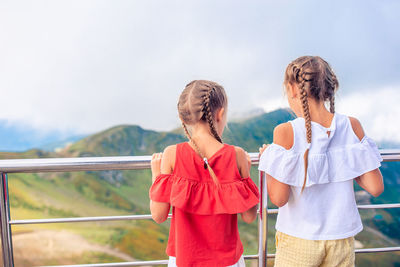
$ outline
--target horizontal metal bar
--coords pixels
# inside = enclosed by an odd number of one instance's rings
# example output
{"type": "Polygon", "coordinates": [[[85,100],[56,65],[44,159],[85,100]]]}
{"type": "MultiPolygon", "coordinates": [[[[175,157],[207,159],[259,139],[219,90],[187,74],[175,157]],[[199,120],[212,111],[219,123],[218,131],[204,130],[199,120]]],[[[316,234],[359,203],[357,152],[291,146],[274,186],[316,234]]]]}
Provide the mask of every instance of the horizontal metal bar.
{"type": "Polygon", "coordinates": [[[383,161],[400,161],[400,149],[380,149],[380,152],[383,159],[383,161]]]}
{"type": "MultiPolygon", "coordinates": [[[[359,249],[355,249],[355,253],[357,254],[366,253],[371,253],[388,252],[393,252],[400,251],[400,247],[385,247],[381,248],[371,248],[359,249]]],[[[275,258],[275,255],[277,254],[267,254],[267,258],[275,258]]]]}
{"type": "MultiPolygon", "coordinates": [[[[134,215],[112,216],[106,216],[86,217],[64,218],[39,219],[14,220],[10,220],[8,224],[15,225],[39,224],[56,223],[67,223],[84,222],[107,221],[131,220],[148,220],[152,219],[152,216],[148,214],[144,215],[134,215]]],[[[168,214],[168,219],[172,218],[172,214],[168,214]]],[[[259,213],[259,210],[256,212],[259,213]]]]}
{"type": "MultiPolygon", "coordinates": [[[[370,253],[387,252],[393,252],[400,251],[400,247],[385,247],[381,248],[371,248],[359,249],[355,249],[355,253],[357,254],[366,253],[370,253]]],[[[267,258],[275,258],[275,254],[267,254],[267,258]]]]}
{"type": "MultiPolygon", "coordinates": [[[[50,172],[84,171],[115,170],[123,170],[146,169],[150,168],[150,164],[151,156],[120,156],[118,157],[90,157],[68,158],[51,158],[29,159],[0,160],[0,172],[9,173],[27,173],[50,172]]],[[[393,150],[380,150],[382,156],[384,161],[400,161],[400,149],[393,150]]],[[[259,160],[258,157],[258,153],[249,153],[253,165],[257,165],[259,160]]]]}
{"type": "Polygon", "coordinates": [[[363,205],[358,205],[356,206],[360,209],[381,209],[396,208],[400,208],[400,203],[395,203],[391,204],[379,204],[363,205]]]}
{"type": "MultiPolygon", "coordinates": [[[[360,209],[381,209],[396,208],[400,208],[400,203],[395,203],[391,204],[378,204],[362,205],[358,205],[356,206],[360,209]]],[[[278,209],[268,209],[268,214],[276,214],[278,213],[278,209]]]]}
{"type": "Polygon", "coordinates": [[[267,213],[270,214],[277,214],[279,209],[267,209],[267,213]]]}
{"type": "MultiPolygon", "coordinates": [[[[131,266],[141,266],[162,265],[166,265],[168,264],[168,260],[156,260],[154,261],[147,261],[127,262],[113,263],[93,264],[88,264],[70,265],[66,265],[46,266],[41,266],[44,267],[92,267],[96,266],[101,267],[110,267],[131,266]]],[[[258,255],[244,255],[244,259],[247,260],[251,260],[258,259],[258,255]]]]}
{"type": "MultiPolygon", "coordinates": [[[[58,223],[68,223],[83,222],[106,221],[132,220],[147,220],[152,219],[152,215],[126,215],[124,216],[109,216],[87,217],[64,218],[41,219],[21,220],[11,220],[10,219],[9,224],[13,225],[34,224],[58,223]]],[[[168,218],[171,218],[172,214],[169,214],[168,218]]]]}
{"type": "Polygon", "coordinates": [[[95,267],[108,267],[137,266],[143,266],[162,265],[166,265],[168,264],[168,260],[155,260],[153,261],[147,261],[127,262],[110,263],[94,264],[88,264],[68,265],[63,265],[45,266],[41,266],[44,267],[95,267]]]}
{"type": "Polygon", "coordinates": [[[256,255],[244,255],[244,259],[247,260],[249,260],[258,259],[259,255],[255,254],[256,255]]]}
{"type": "Polygon", "coordinates": [[[121,156],[119,157],[90,157],[68,158],[51,158],[29,159],[0,160],[0,172],[9,173],[27,173],[50,172],[86,171],[111,170],[149,169],[150,165],[151,156],[121,156]]]}
{"type": "MultiPolygon", "coordinates": [[[[67,223],[84,222],[107,221],[131,220],[148,220],[152,219],[152,216],[148,214],[144,215],[134,215],[112,216],[107,216],[85,217],[63,218],[40,219],[13,220],[9,220],[9,224],[14,225],[40,224],[55,223],[67,223]]],[[[168,219],[172,218],[172,214],[168,214],[168,219]]],[[[259,211],[256,212],[259,213],[259,211]]]]}
{"type": "MultiPolygon", "coordinates": [[[[166,265],[168,264],[168,260],[157,260],[155,261],[148,261],[126,262],[114,263],[92,264],[69,265],[46,266],[41,266],[44,267],[95,267],[93,266],[100,267],[110,267],[133,266],[143,266],[162,265],[166,265]]],[[[360,253],[368,253],[389,252],[393,252],[400,251],[400,247],[386,247],[384,248],[373,248],[357,249],[356,248],[355,253],[359,254],[360,253]]],[[[249,260],[258,259],[258,255],[246,255],[243,257],[247,260],[249,260]]],[[[275,258],[275,254],[267,254],[267,258],[270,259],[275,258]]]]}
{"type": "MultiPolygon", "coordinates": [[[[130,220],[147,220],[152,219],[152,216],[147,214],[148,215],[135,215],[113,216],[109,216],[87,217],[63,218],[41,219],[19,220],[10,220],[8,224],[15,225],[35,224],[58,223],[66,223],[83,222],[106,221],[130,220]]],[[[393,204],[387,204],[365,205],[358,205],[358,208],[363,209],[377,209],[396,208],[400,208],[400,203],[393,204]]],[[[268,209],[268,214],[278,214],[278,209],[268,209]]],[[[171,218],[172,214],[169,214],[168,218],[171,218]]]]}
{"type": "Polygon", "coordinates": [[[386,247],[382,248],[371,248],[357,249],[356,248],[355,253],[369,253],[386,252],[393,252],[400,251],[400,247],[386,247]]]}

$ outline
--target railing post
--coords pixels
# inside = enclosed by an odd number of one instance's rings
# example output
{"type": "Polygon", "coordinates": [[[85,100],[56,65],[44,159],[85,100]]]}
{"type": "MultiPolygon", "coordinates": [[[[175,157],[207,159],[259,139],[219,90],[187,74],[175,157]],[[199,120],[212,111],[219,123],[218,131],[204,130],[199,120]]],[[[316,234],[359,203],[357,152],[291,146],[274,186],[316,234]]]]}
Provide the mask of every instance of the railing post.
{"type": "Polygon", "coordinates": [[[10,211],[9,207],[8,188],[8,182],[6,173],[1,173],[0,186],[0,214],[1,220],[0,224],[1,228],[2,250],[3,260],[3,267],[14,267],[13,255],[12,236],[10,221],[10,211]]]}
{"type": "Polygon", "coordinates": [[[267,237],[268,232],[267,209],[267,199],[264,197],[268,195],[263,193],[266,189],[266,183],[265,176],[264,172],[260,171],[259,172],[259,183],[260,193],[259,218],[258,222],[259,232],[259,242],[258,257],[259,255],[258,266],[261,267],[266,267],[267,265],[267,237]]]}

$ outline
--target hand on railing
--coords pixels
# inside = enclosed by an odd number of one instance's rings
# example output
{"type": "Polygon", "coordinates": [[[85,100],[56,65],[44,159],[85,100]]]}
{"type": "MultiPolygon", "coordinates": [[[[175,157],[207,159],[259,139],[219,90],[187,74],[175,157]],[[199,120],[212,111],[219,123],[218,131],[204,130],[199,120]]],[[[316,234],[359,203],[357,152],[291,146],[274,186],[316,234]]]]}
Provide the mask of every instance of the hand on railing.
{"type": "Polygon", "coordinates": [[[161,167],[162,153],[154,153],[152,156],[151,163],[152,181],[153,182],[154,182],[156,178],[161,172],[161,167]]]}
{"type": "Polygon", "coordinates": [[[247,158],[249,170],[251,169],[252,163],[251,158],[247,151],[245,152],[246,154],[246,158],[247,158]]]}
{"type": "Polygon", "coordinates": [[[259,148],[259,158],[265,150],[269,145],[270,144],[263,144],[263,146],[259,148]]]}

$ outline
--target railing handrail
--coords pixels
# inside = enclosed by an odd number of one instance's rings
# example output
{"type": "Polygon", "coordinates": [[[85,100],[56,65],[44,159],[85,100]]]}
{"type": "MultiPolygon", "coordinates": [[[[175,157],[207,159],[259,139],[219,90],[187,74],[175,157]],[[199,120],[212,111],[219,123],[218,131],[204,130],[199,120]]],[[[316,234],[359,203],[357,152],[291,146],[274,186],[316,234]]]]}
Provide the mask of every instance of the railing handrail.
{"type": "MultiPolygon", "coordinates": [[[[149,214],[145,214],[143,215],[128,215],[106,216],[82,217],[65,217],[61,218],[39,219],[33,219],[11,220],[10,219],[9,224],[14,225],[41,224],[54,223],[65,223],[82,222],[105,221],[111,221],[134,220],[149,220],[153,217],[149,214]]],[[[390,204],[379,204],[361,205],[357,205],[357,209],[385,209],[400,208],[400,203],[394,203],[390,204]]],[[[277,214],[279,209],[272,209],[268,208],[267,211],[268,214],[277,214]]],[[[169,218],[171,218],[172,214],[169,214],[169,218]]]]}
{"type": "MultiPolygon", "coordinates": [[[[4,266],[14,266],[13,257],[11,225],[20,224],[24,224],[74,222],[97,221],[126,220],[134,220],[151,219],[151,215],[136,215],[114,216],[61,218],[30,220],[11,220],[9,206],[7,173],[28,173],[51,172],[92,171],[121,170],[131,170],[146,169],[150,168],[151,156],[118,156],[116,157],[88,157],[66,158],[13,159],[9,160],[0,160],[0,170],[1,178],[0,182],[1,200],[1,227],[3,258],[4,266]]],[[[256,255],[245,255],[246,259],[259,259],[259,266],[266,266],[266,258],[274,258],[275,254],[267,254],[267,214],[275,214],[279,211],[276,209],[267,209],[264,204],[266,200],[261,199],[260,213],[259,220],[259,253],[256,255]]],[[[168,261],[163,260],[157,261],[98,264],[69,265],[70,267],[75,266],[85,267],[88,266],[131,266],[164,264],[168,261]]],[[[400,149],[382,149],[380,152],[384,161],[400,161],[400,149]]],[[[388,247],[384,248],[359,249],[354,252],[358,253],[384,252],[391,251],[400,251],[400,247],[388,247]]],[[[357,207],[361,209],[382,208],[400,208],[400,203],[395,203],[391,204],[365,205],[360,205],[357,207]]],[[[257,165],[259,160],[258,153],[249,153],[253,165],[257,165]]],[[[260,187],[263,188],[264,175],[261,171],[259,179],[260,187]]]]}
{"type": "MultiPolygon", "coordinates": [[[[12,159],[0,160],[0,173],[26,173],[49,172],[83,171],[110,170],[125,170],[146,169],[150,168],[150,164],[151,156],[116,156],[114,157],[87,157],[65,158],[49,158],[27,159],[12,159]]],[[[382,149],[380,152],[384,161],[400,161],[400,149],[382,149]]],[[[258,165],[258,153],[249,153],[253,165],[258,165]]]]}

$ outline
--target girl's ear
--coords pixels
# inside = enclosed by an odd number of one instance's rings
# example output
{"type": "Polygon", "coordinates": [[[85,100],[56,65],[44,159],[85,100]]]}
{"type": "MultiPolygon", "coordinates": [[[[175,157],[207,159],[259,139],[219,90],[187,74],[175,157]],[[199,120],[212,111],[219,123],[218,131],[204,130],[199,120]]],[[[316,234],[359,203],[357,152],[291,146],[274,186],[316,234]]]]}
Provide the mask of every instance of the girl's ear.
{"type": "Polygon", "coordinates": [[[224,108],[220,108],[216,113],[216,121],[218,122],[222,120],[224,115],[225,110],[224,108]]]}
{"type": "Polygon", "coordinates": [[[297,86],[294,85],[290,83],[288,83],[287,86],[287,92],[289,97],[293,99],[296,98],[298,93],[297,86]]]}

